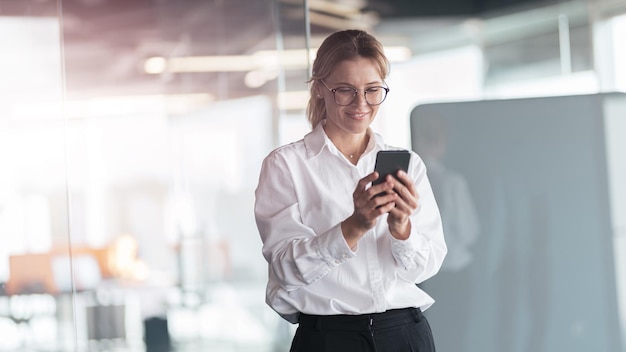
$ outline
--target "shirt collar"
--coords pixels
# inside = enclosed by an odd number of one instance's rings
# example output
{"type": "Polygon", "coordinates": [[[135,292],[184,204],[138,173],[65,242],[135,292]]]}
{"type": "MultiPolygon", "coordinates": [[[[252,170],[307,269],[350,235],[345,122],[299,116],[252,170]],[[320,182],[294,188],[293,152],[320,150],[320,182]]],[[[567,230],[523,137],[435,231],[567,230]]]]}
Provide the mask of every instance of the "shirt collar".
{"type": "MultiPolygon", "coordinates": [[[[326,122],[326,120],[322,120],[313,130],[304,137],[304,142],[306,149],[306,154],[307,158],[312,158],[320,154],[325,147],[331,150],[336,150],[336,148],[324,131],[323,126],[326,122]]],[[[386,149],[385,144],[381,135],[374,133],[370,126],[367,131],[370,136],[369,142],[364,154],[368,153],[372,150],[382,150],[386,149]]]]}
{"type": "Polygon", "coordinates": [[[308,159],[309,159],[319,154],[327,143],[326,141],[328,138],[325,133],[323,129],[323,124],[326,122],[323,120],[318,123],[316,127],[304,137],[304,142],[306,149],[306,155],[308,159]]]}

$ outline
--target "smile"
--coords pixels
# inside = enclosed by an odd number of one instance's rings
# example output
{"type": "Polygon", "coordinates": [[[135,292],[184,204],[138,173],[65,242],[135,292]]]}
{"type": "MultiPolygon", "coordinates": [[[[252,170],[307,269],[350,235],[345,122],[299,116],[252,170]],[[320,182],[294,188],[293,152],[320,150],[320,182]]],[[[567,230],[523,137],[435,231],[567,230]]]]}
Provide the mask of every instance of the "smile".
{"type": "Polygon", "coordinates": [[[353,112],[349,113],[345,113],[352,118],[357,119],[363,119],[367,117],[371,113],[367,112],[353,112]]]}

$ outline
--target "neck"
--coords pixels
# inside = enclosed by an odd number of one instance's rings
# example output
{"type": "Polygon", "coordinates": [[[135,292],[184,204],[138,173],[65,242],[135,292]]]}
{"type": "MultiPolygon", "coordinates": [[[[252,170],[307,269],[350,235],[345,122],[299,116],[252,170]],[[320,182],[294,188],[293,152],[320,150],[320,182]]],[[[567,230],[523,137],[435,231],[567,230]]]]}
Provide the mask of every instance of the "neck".
{"type": "Polygon", "coordinates": [[[359,159],[366,149],[370,137],[366,134],[357,136],[357,138],[344,139],[335,144],[339,151],[351,161],[355,161],[359,159]]]}
{"type": "Polygon", "coordinates": [[[359,133],[354,133],[340,132],[335,129],[328,128],[328,125],[323,125],[325,132],[328,137],[342,154],[351,161],[355,163],[364,152],[368,144],[370,136],[369,128],[359,133]]]}

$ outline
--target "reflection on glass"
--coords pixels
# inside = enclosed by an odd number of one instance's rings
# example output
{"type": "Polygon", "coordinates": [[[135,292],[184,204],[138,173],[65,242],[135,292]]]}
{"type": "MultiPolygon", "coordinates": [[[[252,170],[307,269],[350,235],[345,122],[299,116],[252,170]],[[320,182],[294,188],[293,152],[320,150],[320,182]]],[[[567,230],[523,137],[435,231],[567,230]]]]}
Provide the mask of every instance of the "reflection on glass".
{"type": "MultiPolygon", "coordinates": [[[[462,276],[447,283],[437,291],[437,281],[426,282],[438,303],[427,311],[438,322],[453,329],[466,311],[469,318],[458,335],[463,341],[463,351],[552,351],[565,348],[569,351],[623,351],[619,309],[622,300],[618,295],[623,279],[618,275],[620,262],[613,257],[618,250],[611,218],[613,191],[608,185],[607,172],[615,163],[607,163],[607,138],[603,125],[610,121],[606,102],[615,98],[612,107],[622,115],[624,95],[594,94],[589,95],[431,104],[419,105],[412,114],[413,135],[420,136],[420,128],[428,129],[429,118],[436,118],[445,122],[449,136],[445,164],[463,174],[471,191],[481,229],[471,248],[473,256],[462,276]],[[440,305],[446,301],[468,305],[468,310],[450,311],[440,305]],[[586,302],[590,309],[578,309],[575,302],[586,302]]],[[[437,348],[445,352],[460,348],[444,341],[437,348]]]]}
{"type": "Polygon", "coordinates": [[[475,251],[472,247],[478,238],[480,227],[474,203],[465,176],[445,165],[445,158],[449,143],[446,122],[440,117],[433,115],[420,118],[416,125],[417,134],[414,138],[417,147],[416,150],[423,159],[428,169],[429,179],[440,210],[448,252],[440,272],[434,277],[422,284],[425,290],[436,299],[436,304],[426,312],[434,331],[439,331],[448,336],[455,336],[455,338],[440,338],[436,340],[438,351],[462,351],[466,345],[466,335],[472,320],[470,309],[472,302],[470,295],[474,291],[469,269],[475,258],[475,251]],[[461,297],[450,287],[462,287],[465,294],[461,297]]]}

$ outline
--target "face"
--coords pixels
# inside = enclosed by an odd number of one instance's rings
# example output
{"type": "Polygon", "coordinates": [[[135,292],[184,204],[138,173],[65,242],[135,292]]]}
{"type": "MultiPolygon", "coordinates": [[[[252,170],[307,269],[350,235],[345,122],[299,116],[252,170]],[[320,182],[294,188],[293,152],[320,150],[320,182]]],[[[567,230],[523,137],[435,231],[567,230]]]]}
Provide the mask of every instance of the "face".
{"type": "Polygon", "coordinates": [[[364,58],[356,58],[358,59],[342,61],[338,64],[330,75],[323,80],[330,89],[345,87],[351,87],[358,90],[357,96],[353,102],[346,106],[341,106],[336,104],[334,96],[332,92],[324,86],[322,82],[318,82],[317,92],[324,100],[327,112],[325,130],[329,136],[340,136],[348,134],[363,134],[374,120],[380,105],[368,105],[364,97],[364,90],[373,87],[385,86],[377,66],[372,60],[364,58]]]}

